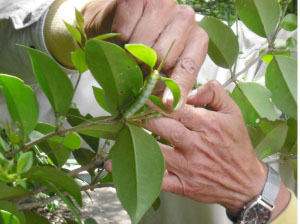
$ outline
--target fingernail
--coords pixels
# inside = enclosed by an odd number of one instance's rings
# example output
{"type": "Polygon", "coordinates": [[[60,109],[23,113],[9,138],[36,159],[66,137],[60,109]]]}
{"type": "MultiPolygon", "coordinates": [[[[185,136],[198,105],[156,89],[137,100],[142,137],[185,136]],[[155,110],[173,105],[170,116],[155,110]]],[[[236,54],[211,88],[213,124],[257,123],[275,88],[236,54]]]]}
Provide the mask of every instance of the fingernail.
{"type": "Polygon", "coordinates": [[[105,162],[104,167],[109,173],[112,173],[112,164],[111,160],[109,160],[105,162]]]}
{"type": "Polygon", "coordinates": [[[173,96],[171,92],[169,92],[164,103],[167,108],[169,111],[173,111],[173,96]]]}

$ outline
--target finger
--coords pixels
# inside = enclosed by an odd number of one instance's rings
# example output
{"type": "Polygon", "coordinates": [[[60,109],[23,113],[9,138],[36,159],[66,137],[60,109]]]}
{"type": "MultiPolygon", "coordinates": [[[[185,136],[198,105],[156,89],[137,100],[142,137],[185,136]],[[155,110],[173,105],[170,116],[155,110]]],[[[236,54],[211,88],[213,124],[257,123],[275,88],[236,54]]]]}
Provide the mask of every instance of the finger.
{"type": "Polygon", "coordinates": [[[158,63],[159,65],[167,53],[172,42],[175,40],[175,43],[168,56],[166,59],[164,66],[163,65],[164,70],[167,70],[174,66],[182,52],[195,22],[195,14],[194,10],[190,7],[185,5],[176,5],[176,12],[175,16],[170,24],[164,29],[156,42],[152,48],[157,52],[158,56],[158,63]]]}
{"type": "Polygon", "coordinates": [[[176,175],[172,173],[167,171],[165,174],[163,181],[162,187],[162,191],[170,192],[175,194],[182,195],[183,195],[183,187],[180,180],[176,175]]]}
{"type": "Polygon", "coordinates": [[[149,0],[145,2],[143,14],[141,18],[138,22],[130,38],[129,43],[137,43],[144,44],[150,47],[152,47],[162,32],[165,28],[170,22],[174,16],[175,12],[175,4],[173,0],[163,0],[165,1],[157,0],[149,0]]]}
{"type": "Polygon", "coordinates": [[[146,124],[143,125],[143,127],[158,135],[164,139],[168,141],[176,147],[186,149],[193,149],[192,145],[196,137],[196,133],[193,132],[185,127],[184,126],[184,125],[174,119],[162,117],[160,118],[156,118],[148,119],[146,124]]]}
{"type": "MultiPolygon", "coordinates": [[[[191,33],[190,38],[187,42],[183,52],[175,66],[170,77],[176,82],[177,82],[179,86],[181,91],[182,101],[182,106],[186,102],[188,94],[193,87],[195,83],[201,66],[205,58],[207,50],[208,42],[208,37],[206,33],[199,27],[195,24],[191,33]]],[[[170,109],[172,109],[173,99],[172,92],[167,88],[164,93],[163,99],[163,103],[170,109]]]]}
{"type": "Polygon", "coordinates": [[[183,156],[180,152],[181,151],[176,150],[172,147],[159,143],[161,149],[164,155],[166,169],[172,172],[181,173],[184,169],[185,163],[182,161],[185,161],[185,159],[183,156]]]}
{"type": "Polygon", "coordinates": [[[234,102],[220,83],[214,80],[209,82],[203,86],[199,87],[195,93],[189,96],[188,103],[198,106],[208,105],[212,108],[217,111],[229,112],[230,111],[237,111],[238,109],[237,105],[234,102]]]}
{"type": "Polygon", "coordinates": [[[111,28],[114,14],[115,14],[116,2],[116,0],[103,0],[99,1],[93,1],[87,4],[82,11],[83,17],[84,15],[85,25],[85,30],[87,34],[88,37],[93,37],[102,34],[111,32],[111,28]]]}
{"type": "Polygon", "coordinates": [[[117,38],[124,42],[128,42],[138,22],[142,16],[144,9],[144,5],[146,1],[147,0],[117,0],[117,8],[112,27],[112,31],[115,32],[122,34],[117,38]]]}
{"type": "Polygon", "coordinates": [[[107,171],[107,172],[112,173],[112,160],[109,160],[105,162],[104,167],[107,171]]]}

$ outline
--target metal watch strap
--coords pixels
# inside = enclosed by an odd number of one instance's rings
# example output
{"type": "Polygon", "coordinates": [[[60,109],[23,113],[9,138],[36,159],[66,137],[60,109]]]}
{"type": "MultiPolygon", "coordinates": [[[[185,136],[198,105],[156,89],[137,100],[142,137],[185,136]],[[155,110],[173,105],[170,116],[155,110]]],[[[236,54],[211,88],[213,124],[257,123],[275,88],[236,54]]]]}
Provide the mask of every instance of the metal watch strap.
{"type": "Polygon", "coordinates": [[[268,174],[267,179],[264,186],[263,191],[261,195],[263,200],[264,200],[273,207],[275,205],[275,201],[277,197],[280,187],[281,178],[278,172],[276,172],[269,164],[268,167],[268,174]]]}
{"type": "MultiPolygon", "coordinates": [[[[254,201],[257,201],[258,199],[259,198],[265,202],[267,204],[274,209],[275,203],[280,187],[281,178],[279,173],[274,170],[270,165],[267,165],[268,169],[268,172],[266,181],[262,192],[254,201]]],[[[247,205],[245,205],[242,212],[240,213],[240,217],[233,217],[226,211],[228,217],[233,223],[237,223],[238,224],[242,222],[238,221],[239,220],[240,220],[244,214],[244,212],[247,208],[247,205]]],[[[250,203],[247,204],[251,204],[251,201],[250,203]]]]}

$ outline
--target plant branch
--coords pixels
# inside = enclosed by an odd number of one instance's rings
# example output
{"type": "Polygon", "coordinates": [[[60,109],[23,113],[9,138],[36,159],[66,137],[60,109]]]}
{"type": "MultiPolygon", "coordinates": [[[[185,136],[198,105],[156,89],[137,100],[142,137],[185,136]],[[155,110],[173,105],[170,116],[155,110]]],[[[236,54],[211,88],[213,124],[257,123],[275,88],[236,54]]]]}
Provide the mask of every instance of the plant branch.
{"type": "Polygon", "coordinates": [[[281,28],[283,20],[287,11],[288,7],[289,3],[290,5],[291,0],[288,0],[284,8],[278,24],[275,31],[270,44],[271,45],[270,47],[272,47],[272,45],[273,45],[278,34],[281,28]]]}
{"type": "MultiPolygon", "coordinates": [[[[104,164],[104,161],[95,161],[86,165],[73,170],[68,173],[68,175],[72,177],[75,176],[80,173],[84,171],[86,171],[93,168],[102,168],[104,164]]],[[[31,193],[35,194],[35,195],[47,189],[45,186],[40,186],[31,193]]],[[[25,196],[21,198],[17,201],[17,204],[19,204],[28,199],[32,197],[32,194],[31,195],[25,196]]]]}
{"type": "Polygon", "coordinates": [[[260,56],[255,59],[250,63],[243,69],[231,78],[228,80],[223,84],[223,87],[225,87],[231,83],[231,82],[236,81],[236,80],[239,76],[243,74],[255,64],[259,61],[260,61],[262,57],[263,57],[267,54],[273,51],[271,50],[273,49],[267,49],[267,50],[260,55],[260,56]]]}
{"type": "Polygon", "coordinates": [[[25,151],[33,146],[38,144],[50,138],[55,136],[59,136],[67,133],[70,132],[78,131],[78,130],[94,126],[102,124],[107,124],[114,123],[119,120],[115,117],[104,120],[99,120],[101,121],[87,123],[72,127],[72,128],[67,129],[63,129],[52,132],[47,134],[42,137],[28,143],[24,145],[24,146],[9,153],[7,153],[6,158],[10,158],[16,154],[22,151],[25,151]]]}
{"type": "MultiPolygon", "coordinates": [[[[55,200],[59,199],[60,198],[56,195],[55,195],[51,197],[46,199],[35,202],[28,203],[19,205],[17,207],[18,210],[28,210],[41,206],[41,205],[49,203],[55,200]]],[[[96,189],[97,188],[114,187],[114,185],[110,183],[104,183],[102,184],[90,185],[86,185],[81,187],[81,191],[92,190],[96,189]]],[[[69,194],[66,192],[62,193],[66,196],[69,194]]]]}

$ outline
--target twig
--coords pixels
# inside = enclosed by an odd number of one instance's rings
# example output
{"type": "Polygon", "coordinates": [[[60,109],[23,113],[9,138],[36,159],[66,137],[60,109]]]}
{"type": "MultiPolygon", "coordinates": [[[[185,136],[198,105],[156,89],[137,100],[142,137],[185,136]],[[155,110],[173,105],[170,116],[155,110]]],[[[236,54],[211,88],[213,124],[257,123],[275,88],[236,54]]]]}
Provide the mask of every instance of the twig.
{"type": "Polygon", "coordinates": [[[223,85],[223,87],[225,87],[231,83],[232,82],[236,80],[239,76],[243,74],[255,64],[259,61],[260,61],[263,56],[264,58],[264,56],[272,51],[272,49],[268,49],[258,57],[255,59],[242,70],[239,72],[233,77],[226,81],[223,85]]]}
{"type": "MultiPolygon", "coordinates": [[[[84,171],[89,170],[89,169],[99,167],[97,168],[102,168],[104,164],[104,161],[96,161],[94,162],[93,162],[84,166],[80,167],[69,172],[68,175],[72,177],[84,171]]],[[[47,189],[45,186],[40,186],[31,193],[36,194],[37,194],[47,189]]],[[[21,198],[17,201],[17,204],[19,204],[28,199],[32,197],[32,194],[25,196],[21,198]]]]}
{"type": "MultiPolygon", "coordinates": [[[[17,208],[19,210],[29,210],[40,206],[44,204],[46,204],[60,198],[56,195],[53,196],[44,200],[42,200],[35,202],[18,205],[17,208]]],[[[86,185],[81,187],[81,191],[92,190],[97,188],[114,187],[114,185],[110,183],[105,183],[101,184],[91,185],[86,185]]],[[[66,192],[62,193],[66,196],[69,194],[66,192]]]]}
{"type": "Polygon", "coordinates": [[[282,12],[282,16],[281,14],[280,20],[277,26],[271,41],[270,46],[271,48],[272,46],[273,45],[278,34],[281,28],[283,20],[287,11],[288,7],[289,3],[290,5],[291,0],[287,1],[287,2],[283,11],[282,12]]]}
{"type": "Polygon", "coordinates": [[[106,124],[113,123],[118,120],[116,119],[118,118],[114,117],[113,118],[102,120],[92,123],[83,124],[67,129],[58,130],[50,133],[40,138],[26,144],[24,146],[9,153],[7,153],[6,158],[10,158],[16,154],[22,151],[25,151],[33,146],[38,144],[50,138],[58,135],[59,136],[64,134],[68,132],[71,132],[78,131],[78,130],[90,127],[102,124],[106,124]]]}

